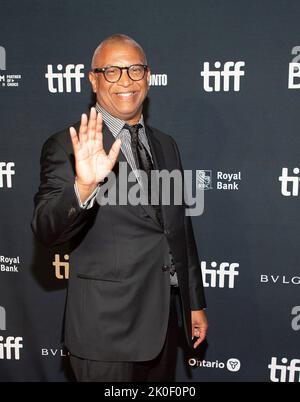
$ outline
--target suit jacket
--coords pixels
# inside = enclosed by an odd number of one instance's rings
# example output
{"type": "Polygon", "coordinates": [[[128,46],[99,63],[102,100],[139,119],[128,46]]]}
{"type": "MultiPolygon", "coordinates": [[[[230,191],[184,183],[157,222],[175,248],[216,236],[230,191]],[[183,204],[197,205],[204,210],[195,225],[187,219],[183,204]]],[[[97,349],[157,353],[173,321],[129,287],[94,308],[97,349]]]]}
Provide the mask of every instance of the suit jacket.
{"type": "MultiPolygon", "coordinates": [[[[70,246],[70,274],[67,297],[65,331],[65,343],[71,353],[83,358],[104,361],[144,361],[153,359],[159,354],[165,339],[168,322],[170,297],[169,249],[172,253],[178,278],[185,331],[188,342],[191,344],[191,310],[202,309],[205,305],[201,272],[190,217],[185,217],[185,205],[171,205],[162,206],[163,227],[156,221],[152,206],[132,205],[100,205],[96,203],[91,209],[85,210],[80,207],[74,191],[75,168],[73,150],[68,131],[64,130],[50,137],[43,146],[41,158],[41,184],[35,198],[35,208],[32,224],[33,231],[44,244],[51,246],[66,243],[70,246]]],[[[182,169],[177,145],[171,137],[146,125],[146,132],[151,150],[155,169],[182,169]]],[[[104,148],[109,151],[114,139],[108,128],[104,124],[103,135],[104,148]]],[[[118,176],[119,161],[127,162],[121,151],[114,170],[118,176]]]]}

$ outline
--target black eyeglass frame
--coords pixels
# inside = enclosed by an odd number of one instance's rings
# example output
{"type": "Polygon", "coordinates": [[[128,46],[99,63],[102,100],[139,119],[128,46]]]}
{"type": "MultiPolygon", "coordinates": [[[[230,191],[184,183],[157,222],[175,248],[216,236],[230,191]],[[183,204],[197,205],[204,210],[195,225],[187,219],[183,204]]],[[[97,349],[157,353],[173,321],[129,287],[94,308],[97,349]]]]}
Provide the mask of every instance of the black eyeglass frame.
{"type": "Polygon", "coordinates": [[[142,80],[145,76],[146,72],[148,69],[148,65],[136,64],[131,65],[126,67],[114,66],[110,66],[99,68],[95,68],[91,70],[95,73],[103,73],[104,77],[107,81],[111,83],[115,83],[119,81],[121,78],[122,74],[122,70],[127,70],[127,74],[129,78],[133,81],[138,81],[142,80]],[[144,69],[144,73],[142,77],[138,79],[134,79],[130,76],[129,69],[136,66],[138,66],[143,68],[144,69]],[[110,68],[117,68],[119,71],[119,77],[117,80],[111,81],[106,77],[105,72],[110,68]]]}

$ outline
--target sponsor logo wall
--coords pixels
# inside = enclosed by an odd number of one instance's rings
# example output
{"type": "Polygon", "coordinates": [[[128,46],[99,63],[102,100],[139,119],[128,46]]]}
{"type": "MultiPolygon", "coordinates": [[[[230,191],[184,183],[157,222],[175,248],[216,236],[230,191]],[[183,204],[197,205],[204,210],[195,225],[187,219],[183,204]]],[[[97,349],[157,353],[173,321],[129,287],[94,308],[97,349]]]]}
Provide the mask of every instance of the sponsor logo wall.
{"type": "MultiPolygon", "coordinates": [[[[233,0],[212,6],[211,0],[191,0],[188,7],[179,0],[147,4],[141,8],[138,0],[132,0],[131,5],[135,10],[122,25],[122,30],[139,41],[145,49],[151,70],[149,97],[145,107],[145,117],[150,124],[173,136],[179,145],[184,168],[191,174],[191,195],[197,205],[197,190],[205,197],[194,209],[190,206],[208,305],[207,312],[210,322],[208,339],[198,352],[179,347],[176,381],[241,381],[300,382],[299,336],[300,332],[299,265],[300,224],[299,205],[300,157],[300,48],[298,22],[300,6],[293,1],[249,0],[240,4],[233,0]],[[144,22],[137,26],[136,19],[144,22]]],[[[88,79],[91,57],[94,49],[104,37],[119,31],[128,5],[120,0],[103,8],[97,1],[91,9],[81,0],[72,3],[46,0],[41,4],[34,0],[19,2],[13,0],[1,6],[0,24],[3,28],[0,39],[0,278],[0,381],[72,381],[67,367],[68,353],[62,344],[63,318],[67,283],[72,269],[72,258],[67,246],[48,249],[32,236],[30,225],[33,208],[33,197],[39,185],[39,161],[42,145],[51,134],[74,124],[93,102],[88,79]],[[43,38],[35,35],[42,30],[43,38]]]]}
{"type": "Polygon", "coordinates": [[[23,347],[23,337],[7,335],[8,331],[10,333],[11,329],[6,327],[6,311],[4,307],[0,306],[0,345],[0,360],[20,360],[21,352],[20,352],[23,347]]]}
{"type": "Polygon", "coordinates": [[[225,62],[223,66],[221,62],[217,61],[213,63],[214,67],[210,67],[210,62],[204,62],[203,66],[203,70],[201,71],[201,75],[203,78],[203,87],[204,91],[209,92],[219,92],[221,91],[228,92],[232,90],[236,92],[240,91],[240,87],[241,77],[245,75],[243,69],[245,66],[245,62],[241,61],[235,62],[231,61],[225,62]]]}
{"type": "MultiPolygon", "coordinates": [[[[47,71],[45,77],[48,83],[48,89],[50,93],[63,93],[65,92],[70,93],[74,91],[78,93],[81,92],[81,83],[83,78],[86,78],[82,70],[84,70],[84,64],[78,64],[76,65],[72,64],[68,64],[65,66],[59,63],[56,67],[51,64],[47,64],[47,71]]],[[[151,74],[150,79],[149,86],[167,86],[168,82],[167,74],[151,74]]]]}
{"type": "Polygon", "coordinates": [[[15,173],[15,172],[14,168],[15,164],[14,162],[0,162],[0,188],[12,188],[12,177],[15,173]]]}
{"type": "Polygon", "coordinates": [[[17,73],[14,72],[9,69],[7,69],[7,62],[6,64],[7,57],[6,52],[6,48],[2,46],[0,46],[0,88],[14,88],[19,87],[22,78],[21,74],[17,73]]]}

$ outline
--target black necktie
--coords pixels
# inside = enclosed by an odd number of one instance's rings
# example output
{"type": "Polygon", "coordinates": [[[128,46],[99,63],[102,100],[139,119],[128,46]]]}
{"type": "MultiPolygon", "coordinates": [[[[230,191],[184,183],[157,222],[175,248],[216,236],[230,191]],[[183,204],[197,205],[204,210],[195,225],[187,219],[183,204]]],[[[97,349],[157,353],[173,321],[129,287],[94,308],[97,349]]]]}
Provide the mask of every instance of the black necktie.
{"type": "MultiPolygon", "coordinates": [[[[138,133],[140,128],[142,128],[142,124],[129,125],[125,123],[124,128],[129,130],[131,137],[131,146],[134,158],[138,169],[143,171],[147,174],[148,180],[148,201],[151,206],[151,171],[153,169],[153,164],[150,156],[147,150],[143,144],[139,139],[138,133]]],[[[160,205],[152,205],[155,210],[156,218],[162,226],[162,217],[160,205]]]]}

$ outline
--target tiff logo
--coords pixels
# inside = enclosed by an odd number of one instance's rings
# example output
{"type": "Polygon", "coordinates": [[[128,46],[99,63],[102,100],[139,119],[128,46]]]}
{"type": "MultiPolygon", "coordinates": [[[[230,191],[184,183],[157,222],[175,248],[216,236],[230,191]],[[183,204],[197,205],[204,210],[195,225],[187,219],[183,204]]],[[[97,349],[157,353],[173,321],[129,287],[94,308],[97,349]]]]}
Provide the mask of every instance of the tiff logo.
{"type": "Polygon", "coordinates": [[[239,271],[235,270],[239,267],[239,263],[231,263],[223,262],[219,265],[215,262],[211,262],[210,267],[212,268],[208,268],[206,262],[202,260],[201,264],[203,283],[204,287],[214,287],[225,288],[225,281],[227,278],[228,284],[228,288],[234,288],[235,276],[239,276],[239,271]]]}
{"type": "Polygon", "coordinates": [[[13,355],[15,360],[19,360],[20,358],[20,349],[23,348],[22,342],[23,338],[22,337],[18,337],[8,336],[5,340],[1,335],[0,337],[0,359],[5,359],[9,360],[13,359],[13,355]]]}
{"type": "Polygon", "coordinates": [[[289,365],[287,365],[288,361],[288,359],[286,358],[282,358],[281,361],[282,365],[277,363],[277,358],[272,356],[271,360],[271,364],[267,365],[270,370],[270,379],[272,382],[300,382],[300,364],[299,366],[300,360],[298,359],[293,359],[291,360],[289,365]],[[295,380],[295,376],[297,372],[297,376],[296,381],[295,380]]]}
{"type": "Polygon", "coordinates": [[[296,316],[292,319],[291,325],[293,330],[295,331],[299,331],[300,329],[300,306],[294,306],[291,312],[292,316],[296,316]]]}
{"type": "Polygon", "coordinates": [[[54,266],[55,270],[55,274],[56,278],[61,279],[69,279],[69,261],[69,255],[67,254],[64,255],[65,262],[60,260],[60,256],[59,254],[55,254],[55,259],[52,264],[54,266]]]}
{"type": "Polygon", "coordinates": [[[12,186],[12,175],[16,174],[15,173],[15,171],[11,169],[16,165],[12,162],[7,162],[9,163],[4,162],[0,162],[0,188],[3,188],[4,186],[4,177],[6,177],[6,184],[7,188],[11,188],[12,186]]]}
{"type": "Polygon", "coordinates": [[[6,330],[6,312],[4,308],[5,307],[0,306],[0,330],[6,330]]]}
{"type": "Polygon", "coordinates": [[[0,70],[6,70],[6,51],[4,47],[2,46],[0,46],[0,70]]]}
{"type": "Polygon", "coordinates": [[[240,91],[240,85],[241,77],[245,75],[245,73],[241,68],[245,66],[245,62],[241,61],[235,62],[231,61],[225,62],[223,70],[220,70],[221,66],[221,62],[217,61],[214,64],[215,70],[210,70],[210,62],[204,62],[203,72],[201,70],[201,75],[203,78],[203,87],[206,92],[219,92],[222,90],[226,92],[230,91],[230,85],[233,80],[233,89],[235,92],[240,91]]]}
{"type": "MultiPolygon", "coordinates": [[[[288,168],[282,168],[282,173],[280,177],[279,175],[279,180],[281,183],[281,194],[284,196],[298,196],[299,192],[299,182],[300,178],[297,176],[292,176],[288,174],[288,168]]],[[[293,170],[294,175],[298,175],[300,173],[300,169],[296,167],[293,170]]]]}
{"type": "MultiPolygon", "coordinates": [[[[9,336],[5,338],[2,336],[0,336],[0,360],[3,359],[11,360],[12,359],[19,360],[20,358],[20,349],[24,347],[23,346],[22,344],[23,338],[21,337],[17,337],[9,336]]],[[[6,330],[6,312],[4,307],[0,306],[0,330],[6,330]]]]}
{"type": "Polygon", "coordinates": [[[60,72],[53,72],[53,65],[49,64],[47,67],[47,72],[45,75],[48,81],[48,86],[49,92],[53,93],[57,93],[57,92],[61,93],[65,91],[69,93],[72,91],[72,82],[74,79],[75,85],[75,92],[81,92],[81,79],[85,75],[80,71],[84,68],[84,64],[76,64],[78,65],[70,64],[66,65],[65,72],[62,72],[63,66],[60,64],[57,65],[57,70],[60,72]]]}

